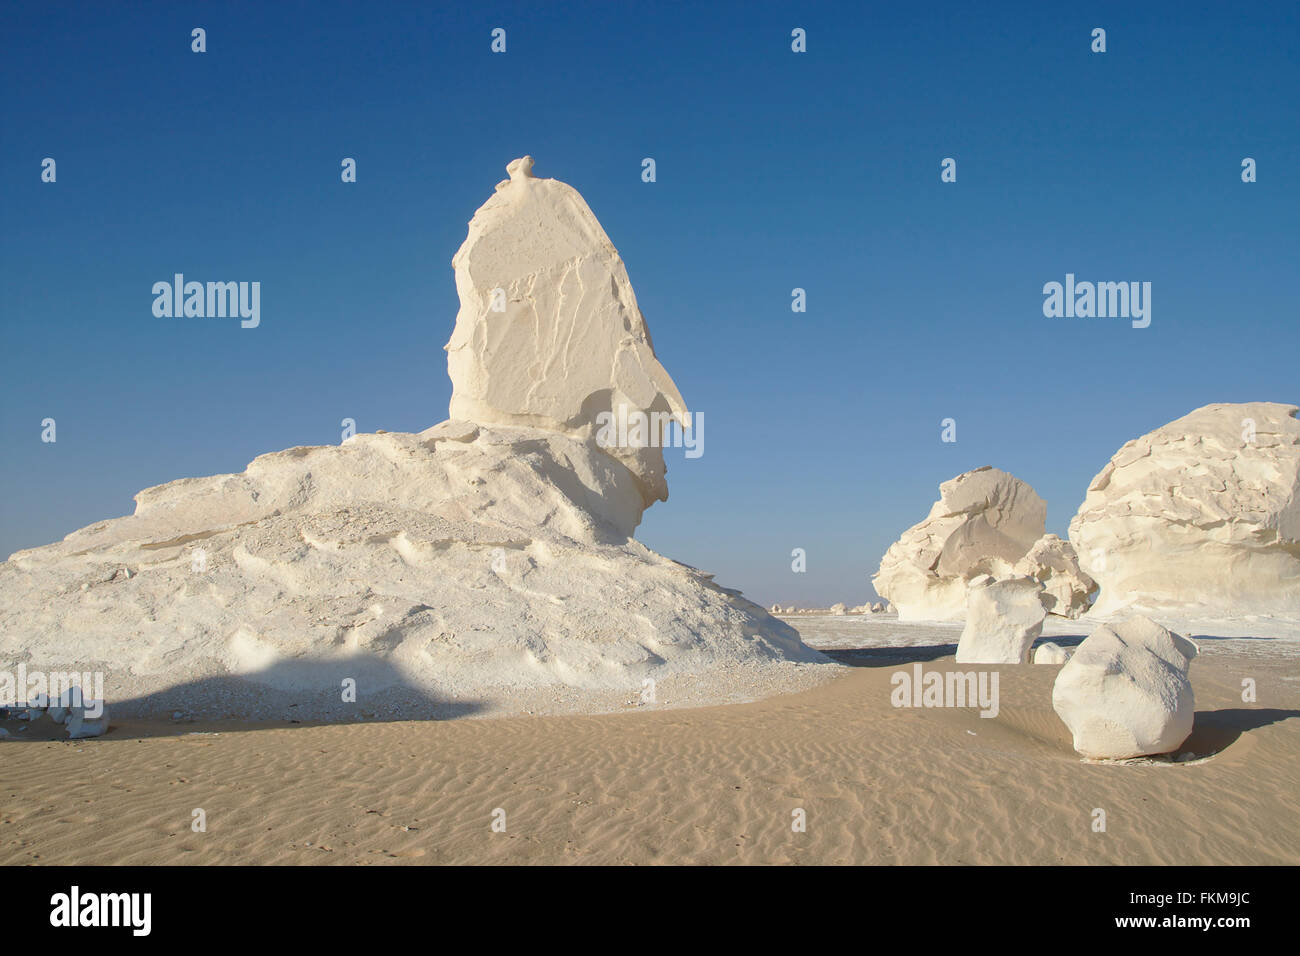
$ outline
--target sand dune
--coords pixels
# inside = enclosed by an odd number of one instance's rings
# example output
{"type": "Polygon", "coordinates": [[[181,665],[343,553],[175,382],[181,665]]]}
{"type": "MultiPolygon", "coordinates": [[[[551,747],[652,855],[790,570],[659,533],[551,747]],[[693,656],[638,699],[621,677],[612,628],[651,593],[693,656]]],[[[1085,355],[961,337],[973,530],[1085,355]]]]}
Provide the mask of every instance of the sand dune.
{"type": "MultiPolygon", "coordinates": [[[[811,618],[797,622],[805,638],[853,666],[820,687],[750,703],[682,710],[630,708],[627,713],[313,726],[163,723],[115,723],[108,737],[93,741],[7,741],[0,746],[3,770],[0,863],[290,863],[335,864],[450,863],[715,863],[1300,864],[1300,774],[1294,756],[1300,743],[1300,693],[1292,664],[1294,643],[1263,640],[1204,640],[1193,670],[1197,699],[1196,730],[1181,750],[1196,755],[1187,762],[1088,763],[1073,753],[1068,732],[1050,708],[1055,666],[1001,667],[999,716],[981,719],[974,710],[892,708],[890,674],[920,660],[926,669],[950,670],[957,629],[929,628],[929,643],[885,648],[881,642],[904,631],[896,622],[872,622],[854,650],[845,619],[811,618]],[[1257,680],[1260,703],[1241,703],[1241,678],[1257,680]],[[206,810],[207,833],[190,831],[195,807],[206,810]],[[791,832],[792,810],[806,810],[807,832],[791,832]],[[1092,832],[1093,808],[1107,811],[1107,832],[1092,832]],[[505,833],[490,829],[495,807],[506,810],[505,833]]],[[[906,628],[919,641],[928,632],[906,628]]]]}

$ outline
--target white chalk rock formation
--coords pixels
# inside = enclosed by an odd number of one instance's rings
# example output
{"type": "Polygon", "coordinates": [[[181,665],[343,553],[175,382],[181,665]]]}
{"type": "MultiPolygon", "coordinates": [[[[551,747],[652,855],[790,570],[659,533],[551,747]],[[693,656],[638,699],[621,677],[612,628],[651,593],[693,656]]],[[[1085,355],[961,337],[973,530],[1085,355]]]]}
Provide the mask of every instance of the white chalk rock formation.
{"type": "Polygon", "coordinates": [[[1030,648],[1039,636],[1046,613],[1040,597],[1041,584],[1028,577],[998,580],[989,575],[980,575],[970,581],[968,586],[966,619],[956,653],[957,663],[992,664],[1013,664],[1028,663],[1030,648]]]}
{"type": "Polygon", "coordinates": [[[668,497],[662,449],[634,429],[636,413],[688,425],[686,406],[673,382],[658,360],[621,257],[581,195],[565,183],[532,176],[533,158],[525,156],[508,165],[509,177],[473,216],[466,239],[453,259],[460,309],[447,349],[449,374],[454,384],[449,417],[490,425],[532,426],[584,439],[601,436],[601,413],[610,413],[612,423],[627,422],[622,444],[604,442],[607,451],[625,464],[635,477],[645,506],[668,497]]]}
{"type": "Polygon", "coordinates": [[[68,710],[65,725],[69,739],[81,739],[101,736],[108,730],[108,707],[103,701],[90,700],[75,704],[68,710]]]}
{"type": "Polygon", "coordinates": [[[847,612],[846,605],[840,601],[831,606],[830,613],[837,616],[845,615],[847,612]]]}
{"type": "Polygon", "coordinates": [[[1078,617],[1089,609],[1089,596],[1096,588],[1095,582],[1081,569],[1074,548],[1055,534],[1046,534],[1036,542],[1013,569],[1016,574],[1033,578],[1044,586],[1040,596],[1048,613],[1072,619],[1078,617]]]}
{"type": "Polygon", "coordinates": [[[1101,585],[1094,612],[1105,615],[1124,608],[1230,616],[1246,613],[1300,616],[1300,426],[1295,405],[1258,402],[1208,405],[1124,445],[1093,480],[1068,532],[1085,571],[1101,585]]]}
{"type": "Polygon", "coordinates": [[[531,179],[513,163],[512,177],[476,215],[455,265],[462,305],[447,357],[455,384],[452,412],[482,420],[451,419],[418,433],[357,434],[338,446],[298,447],[257,457],[243,473],[177,480],[138,493],[134,514],[89,526],[50,546],[17,552],[0,566],[0,658],[37,661],[44,670],[103,671],[115,713],[312,719],[454,716],[490,707],[521,708],[526,695],[550,707],[564,688],[621,693],[643,681],[726,669],[729,680],[772,681],[789,662],[827,662],[788,626],[702,572],[661,556],[631,538],[645,507],[665,492],[660,454],[601,449],[591,431],[591,413],[625,400],[639,409],[685,408],[654,354],[620,260],[581,197],[566,185],[531,179]],[[506,289],[507,312],[492,313],[486,292],[496,285],[506,289]]]}
{"type": "Polygon", "coordinates": [[[1075,750],[1088,757],[1117,759],[1168,753],[1180,746],[1192,731],[1195,705],[1188,667],[1198,651],[1196,644],[1139,615],[1120,622],[1098,627],[1083,641],[1055,679],[1052,702],[1054,709],[1073,734],[1075,750]]]}
{"type": "Polygon", "coordinates": [[[35,721],[46,715],[50,704],[48,695],[42,692],[35,695],[28,701],[28,707],[23,713],[19,715],[19,719],[23,719],[29,721],[35,721]]]}
{"type": "Polygon", "coordinates": [[[986,466],[953,478],[940,486],[940,497],[925,520],[905,531],[898,541],[888,549],[872,582],[877,592],[897,608],[900,620],[959,620],[965,615],[967,582],[984,573],[999,579],[1016,577],[1015,566],[1045,533],[1046,505],[1028,484],[1001,470],[986,466]]]}
{"type": "Polygon", "coordinates": [[[65,724],[72,710],[81,703],[82,699],[80,688],[72,687],[62,691],[57,704],[52,702],[48,708],[47,714],[51,720],[58,724],[65,724]]]}
{"type": "Polygon", "coordinates": [[[1035,648],[1033,655],[1033,664],[1064,664],[1069,658],[1068,651],[1053,642],[1046,642],[1035,648]]]}

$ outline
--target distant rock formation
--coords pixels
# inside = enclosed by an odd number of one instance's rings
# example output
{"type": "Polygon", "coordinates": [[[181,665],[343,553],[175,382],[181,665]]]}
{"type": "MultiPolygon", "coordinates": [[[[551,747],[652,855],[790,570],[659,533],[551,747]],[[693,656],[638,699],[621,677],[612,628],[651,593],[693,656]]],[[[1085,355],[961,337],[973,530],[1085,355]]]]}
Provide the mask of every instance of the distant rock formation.
{"type": "Polygon", "coordinates": [[[1198,652],[1197,645],[1140,615],[1095,629],[1058,673],[1051,698],[1055,711],[1072,732],[1075,750],[1087,757],[1117,759],[1171,753],[1185,741],[1193,729],[1195,700],[1187,669],[1198,652]]]}
{"type": "Polygon", "coordinates": [[[967,582],[985,573],[999,580],[1019,576],[1014,568],[1044,534],[1046,505],[1028,484],[1001,470],[986,466],[953,478],[940,486],[940,497],[925,520],[905,531],[883,556],[878,573],[871,580],[877,592],[897,608],[900,620],[959,620],[965,617],[967,582]]]}
{"type": "Polygon", "coordinates": [[[1091,483],[1086,496],[1069,528],[1083,568],[1101,586],[1094,612],[1106,615],[1126,608],[1154,611],[1183,611],[1209,615],[1270,614],[1300,617],[1300,426],[1295,405],[1258,402],[1208,405],[1124,445],[1091,483]]]}
{"type": "Polygon", "coordinates": [[[257,457],[243,473],[177,480],[138,493],[134,515],[93,524],[50,546],[18,552],[0,566],[0,656],[44,668],[105,671],[105,696],[147,712],[262,718],[334,719],[364,713],[394,717],[446,716],[498,701],[515,702],[526,688],[559,687],[640,691],[641,681],[726,667],[826,661],[789,627],[704,573],[658,555],[631,538],[645,508],[667,495],[661,449],[601,446],[594,435],[597,413],[617,408],[685,415],[685,405],[654,352],[621,260],[581,196],[561,182],[532,179],[527,157],[510,164],[511,177],[475,215],[454,264],[461,307],[448,349],[452,418],[419,433],[356,434],[339,446],[299,447],[257,457]],[[339,700],[348,680],[355,682],[355,702],[339,700]]]}

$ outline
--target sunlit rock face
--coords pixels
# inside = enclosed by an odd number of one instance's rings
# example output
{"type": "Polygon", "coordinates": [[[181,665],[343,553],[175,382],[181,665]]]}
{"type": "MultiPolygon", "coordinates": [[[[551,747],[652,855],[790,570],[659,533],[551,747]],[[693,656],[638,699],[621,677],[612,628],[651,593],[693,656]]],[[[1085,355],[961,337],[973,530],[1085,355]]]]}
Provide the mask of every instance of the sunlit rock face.
{"type": "Polygon", "coordinates": [[[1170,753],[1185,741],[1194,727],[1195,700],[1188,670],[1199,649],[1196,644],[1139,615],[1095,629],[1063,666],[1055,681],[1052,699],[1054,709],[1072,733],[1075,750],[1087,757],[1113,759],[1170,753]]]}
{"type": "Polygon", "coordinates": [[[1269,614],[1300,617],[1300,426],[1295,405],[1255,402],[1208,405],[1137,439],[1127,442],[1092,481],[1068,532],[1084,571],[1101,586],[1093,613],[1108,614],[1125,608],[1218,615],[1269,614]]]}
{"type": "Polygon", "coordinates": [[[420,432],[355,434],[338,445],[298,447],[259,456],[241,473],[175,480],[137,493],[133,515],[95,523],[54,544],[18,552],[0,566],[0,657],[46,670],[101,671],[115,713],[183,711],[210,717],[322,719],[455,716],[488,706],[512,707],[530,689],[546,702],[572,690],[640,694],[645,680],[708,675],[760,686],[795,663],[828,663],[788,626],[702,572],[648,550],[631,536],[647,506],[667,495],[660,449],[604,448],[593,434],[596,411],[628,403],[635,410],[685,415],[685,405],[656,358],[619,257],[579,194],[559,182],[530,178],[527,160],[511,163],[511,177],[479,211],[454,262],[462,306],[448,351],[453,418],[420,432]],[[491,311],[491,289],[504,288],[505,312],[491,311]]]}
{"type": "Polygon", "coordinates": [[[900,620],[960,620],[966,615],[968,582],[984,573],[1000,580],[1021,576],[1014,568],[1045,532],[1046,505],[1028,484],[1001,470],[987,466],[952,478],[940,486],[940,495],[925,520],[908,529],[886,553],[872,582],[877,592],[897,608],[900,620]]]}
{"type": "MultiPolygon", "coordinates": [[[[524,156],[508,165],[509,177],[475,213],[466,239],[453,259],[460,308],[447,350],[453,389],[449,417],[487,424],[526,425],[583,438],[596,438],[599,414],[642,413],[687,425],[687,408],[674,383],[657,358],[622,259],[581,195],[563,182],[532,176],[533,158],[524,156]]],[[[619,445],[602,444],[606,451],[624,463],[637,479],[645,505],[668,498],[663,454],[648,434],[619,445]]]]}

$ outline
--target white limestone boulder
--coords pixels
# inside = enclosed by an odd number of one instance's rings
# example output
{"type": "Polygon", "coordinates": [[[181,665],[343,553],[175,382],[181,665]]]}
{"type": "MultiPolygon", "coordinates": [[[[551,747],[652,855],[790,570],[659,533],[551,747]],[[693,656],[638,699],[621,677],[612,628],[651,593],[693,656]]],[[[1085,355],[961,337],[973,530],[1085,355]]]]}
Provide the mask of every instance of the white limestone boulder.
{"type": "Polygon", "coordinates": [[[840,616],[847,614],[846,604],[838,602],[831,606],[830,611],[831,615],[840,616]]]}
{"type": "Polygon", "coordinates": [[[953,478],[940,486],[940,497],[925,520],[907,530],[887,551],[872,582],[877,592],[896,607],[900,620],[960,620],[965,615],[967,582],[984,573],[999,579],[1016,577],[1015,566],[1045,533],[1046,505],[1028,484],[1001,470],[986,466],[953,478]]]}
{"type": "Polygon", "coordinates": [[[1093,612],[1105,616],[1123,609],[1170,613],[1180,618],[1253,614],[1300,617],[1300,428],[1296,405],[1256,402],[1208,405],[1124,445],[1093,480],[1068,532],[1083,569],[1101,586],[1093,612]]]}
{"type": "Polygon", "coordinates": [[[1119,759],[1172,752],[1184,742],[1193,729],[1195,701],[1187,669],[1199,650],[1195,643],[1169,631],[1145,616],[1136,616],[1098,627],[1083,641],[1056,677],[1052,698],[1053,708],[1073,734],[1074,749],[1090,758],[1119,759]]]}
{"type": "Polygon", "coordinates": [[[1069,659],[1069,654],[1065,649],[1053,642],[1046,642],[1034,648],[1033,657],[1033,664],[1049,664],[1058,665],[1063,664],[1069,659]]]}
{"type": "MultiPolygon", "coordinates": [[[[623,261],[582,196],[566,183],[532,176],[533,158],[526,156],[507,165],[509,176],[471,218],[467,237],[453,259],[460,309],[446,351],[453,388],[449,417],[483,424],[537,427],[585,440],[599,437],[601,412],[626,421],[637,412],[688,425],[686,404],[657,357],[623,261]]],[[[668,496],[662,449],[638,443],[651,438],[625,429],[624,440],[604,447],[634,475],[645,507],[668,496]]]]}
{"type": "Polygon", "coordinates": [[[101,736],[108,730],[108,707],[103,701],[88,700],[73,705],[69,708],[65,725],[69,739],[81,739],[101,736]]]}
{"type": "Polygon", "coordinates": [[[1041,585],[1031,578],[1014,578],[998,580],[989,575],[979,575],[969,583],[965,624],[957,647],[956,658],[957,663],[990,664],[1028,664],[1030,649],[1039,636],[1046,613],[1040,597],[1041,585]]]}
{"type": "Polygon", "coordinates": [[[1044,586],[1040,596],[1048,613],[1072,619],[1077,618],[1088,610],[1091,593],[1096,590],[1096,583],[1081,569],[1073,546],[1054,534],[1045,534],[1030,549],[1013,570],[1017,574],[1034,578],[1044,586]]]}

